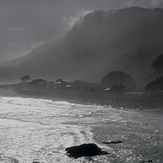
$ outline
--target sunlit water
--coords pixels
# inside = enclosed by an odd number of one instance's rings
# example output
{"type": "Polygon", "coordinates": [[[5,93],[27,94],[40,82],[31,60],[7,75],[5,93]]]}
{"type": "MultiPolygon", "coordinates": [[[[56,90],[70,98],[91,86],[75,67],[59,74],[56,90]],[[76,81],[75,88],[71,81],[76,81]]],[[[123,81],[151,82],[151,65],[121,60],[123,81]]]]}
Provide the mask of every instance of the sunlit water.
{"type": "Polygon", "coordinates": [[[163,120],[161,115],[154,114],[145,112],[135,111],[116,110],[115,108],[100,106],[75,104],[67,102],[28,98],[14,97],[0,97],[0,163],[31,163],[34,161],[38,161],[41,163],[76,163],[80,162],[121,163],[126,162],[131,163],[135,163],[152,160],[157,163],[163,162],[163,120]],[[104,150],[112,154],[94,157],[91,159],[86,158],[74,159],[67,156],[66,157],[65,148],[75,145],[79,145],[83,143],[95,143],[104,150]],[[102,144],[103,141],[115,141],[118,140],[123,140],[122,144],[108,145],[102,144]]]}

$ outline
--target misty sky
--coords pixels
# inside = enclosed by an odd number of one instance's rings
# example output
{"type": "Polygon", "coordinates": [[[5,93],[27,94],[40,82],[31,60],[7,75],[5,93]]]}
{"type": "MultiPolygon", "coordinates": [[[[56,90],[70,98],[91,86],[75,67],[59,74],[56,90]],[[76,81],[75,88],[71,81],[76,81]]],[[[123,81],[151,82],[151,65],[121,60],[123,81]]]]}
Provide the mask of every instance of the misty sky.
{"type": "Polygon", "coordinates": [[[0,62],[8,60],[21,56],[28,54],[32,49],[37,47],[48,42],[53,41],[62,36],[72,27],[76,20],[78,20],[82,16],[92,11],[102,9],[108,10],[109,9],[116,9],[133,6],[149,7],[150,8],[159,7],[163,7],[163,0],[0,0],[0,62]]]}

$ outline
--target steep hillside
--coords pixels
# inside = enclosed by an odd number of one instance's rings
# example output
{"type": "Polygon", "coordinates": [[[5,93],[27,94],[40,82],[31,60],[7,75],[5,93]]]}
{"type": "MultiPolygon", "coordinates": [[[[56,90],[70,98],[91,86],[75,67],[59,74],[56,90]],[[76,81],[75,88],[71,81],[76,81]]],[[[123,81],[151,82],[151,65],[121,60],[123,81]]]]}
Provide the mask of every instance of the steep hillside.
{"type": "Polygon", "coordinates": [[[28,56],[1,65],[0,74],[1,80],[8,80],[19,79],[19,77],[25,74],[29,74],[33,77],[38,77],[50,80],[54,80],[58,78],[62,78],[66,80],[71,80],[78,79],[94,81],[100,81],[102,76],[113,70],[124,70],[138,80],[139,80],[147,76],[152,70],[150,66],[154,59],[159,53],[163,53],[163,21],[163,9],[147,9],[134,7],[119,10],[117,11],[96,11],[87,15],[78,21],[72,29],[62,38],[56,41],[33,50],[28,56]]]}

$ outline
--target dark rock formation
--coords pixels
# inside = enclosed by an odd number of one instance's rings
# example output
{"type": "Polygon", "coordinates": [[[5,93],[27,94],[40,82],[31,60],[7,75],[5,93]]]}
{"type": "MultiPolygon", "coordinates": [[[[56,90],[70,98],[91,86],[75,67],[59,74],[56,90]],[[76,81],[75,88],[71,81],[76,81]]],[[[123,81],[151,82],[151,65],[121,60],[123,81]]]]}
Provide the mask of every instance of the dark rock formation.
{"type": "Polygon", "coordinates": [[[112,141],[108,142],[101,142],[104,144],[119,144],[124,142],[122,141],[112,141]]]}
{"type": "Polygon", "coordinates": [[[101,150],[96,144],[82,144],[82,145],[70,147],[65,149],[67,153],[68,156],[71,157],[72,157],[76,159],[80,157],[89,157],[99,155],[101,155],[110,154],[106,152],[101,150]]]}
{"type": "Polygon", "coordinates": [[[147,160],[149,161],[142,161],[142,163],[153,163],[153,161],[151,160],[147,160]]]}

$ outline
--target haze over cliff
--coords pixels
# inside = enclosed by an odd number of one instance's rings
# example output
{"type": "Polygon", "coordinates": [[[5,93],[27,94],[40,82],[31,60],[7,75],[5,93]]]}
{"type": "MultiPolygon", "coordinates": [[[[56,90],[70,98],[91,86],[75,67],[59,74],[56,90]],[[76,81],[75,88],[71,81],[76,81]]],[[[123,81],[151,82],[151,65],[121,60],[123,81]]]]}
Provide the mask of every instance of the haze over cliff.
{"type": "Polygon", "coordinates": [[[66,80],[72,80],[76,79],[94,81],[99,81],[106,74],[110,71],[117,70],[122,70],[130,74],[138,81],[143,79],[153,71],[150,66],[155,58],[160,54],[163,53],[163,22],[162,24],[163,16],[163,9],[149,9],[134,7],[112,11],[96,11],[89,14],[80,19],[68,33],[57,41],[45,45],[33,50],[29,55],[1,64],[0,73],[1,82],[18,80],[22,75],[27,74],[35,78],[37,77],[55,81],[58,78],[62,78],[66,80]]]}

